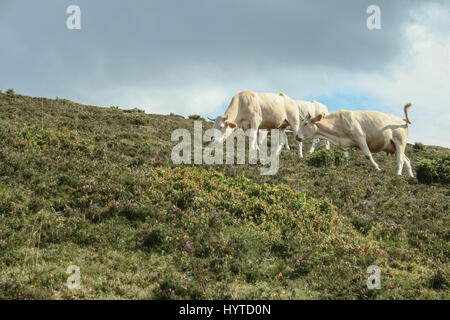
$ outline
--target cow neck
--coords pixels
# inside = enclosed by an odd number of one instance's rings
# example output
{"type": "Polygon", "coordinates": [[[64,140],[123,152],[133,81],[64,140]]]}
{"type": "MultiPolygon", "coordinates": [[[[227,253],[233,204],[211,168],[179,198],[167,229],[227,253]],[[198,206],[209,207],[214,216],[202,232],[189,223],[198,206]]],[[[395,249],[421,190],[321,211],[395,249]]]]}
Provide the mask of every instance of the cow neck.
{"type": "Polygon", "coordinates": [[[235,121],[237,114],[236,110],[232,109],[228,109],[228,111],[227,109],[224,116],[227,117],[228,122],[229,121],[233,121],[231,122],[235,121]]]}
{"type": "Polygon", "coordinates": [[[236,119],[238,111],[239,104],[239,100],[235,95],[232,100],[229,106],[226,110],[224,116],[227,117],[227,120],[230,121],[234,122],[236,119]]]}
{"type": "Polygon", "coordinates": [[[316,122],[316,125],[318,129],[315,136],[322,139],[325,139],[336,144],[336,136],[333,132],[332,126],[331,119],[322,119],[322,121],[316,122]]]}

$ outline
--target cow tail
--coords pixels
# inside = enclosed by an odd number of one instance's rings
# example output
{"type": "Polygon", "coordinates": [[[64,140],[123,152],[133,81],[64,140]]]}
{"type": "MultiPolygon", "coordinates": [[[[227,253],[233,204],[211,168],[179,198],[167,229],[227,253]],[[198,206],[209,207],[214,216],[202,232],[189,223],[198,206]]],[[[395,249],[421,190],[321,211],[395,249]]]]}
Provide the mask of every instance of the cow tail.
{"type": "Polygon", "coordinates": [[[404,106],[404,110],[405,116],[407,118],[402,119],[408,124],[411,124],[411,122],[408,117],[408,113],[407,109],[412,106],[412,103],[409,103],[404,106]]]}

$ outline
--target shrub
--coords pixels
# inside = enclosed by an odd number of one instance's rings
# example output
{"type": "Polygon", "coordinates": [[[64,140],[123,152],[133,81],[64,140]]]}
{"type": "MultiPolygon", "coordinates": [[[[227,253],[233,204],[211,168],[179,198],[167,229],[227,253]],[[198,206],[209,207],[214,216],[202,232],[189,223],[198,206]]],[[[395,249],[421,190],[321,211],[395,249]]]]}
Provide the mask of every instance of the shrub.
{"type": "Polygon", "coordinates": [[[143,236],[143,240],[141,246],[143,249],[152,250],[163,251],[169,251],[171,246],[168,240],[169,236],[169,232],[166,226],[157,224],[153,226],[150,231],[143,236]]]}
{"type": "Polygon", "coordinates": [[[6,92],[6,94],[11,96],[14,95],[15,95],[15,93],[13,89],[8,89],[6,92]]]}
{"type": "Polygon", "coordinates": [[[195,115],[190,115],[189,114],[188,119],[193,120],[204,120],[203,117],[202,117],[199,115],[193,114],[195,115]]]}
{"type": "Polygon", "coordinates": [[[423,144],[419,142],[415,143],[413,146],[413,150],[416,151],[420,151],[424,150],[424,146],[425,148],[424,144],[423,144]]]}
{"type": "Polygon", "coordinates": [[[419,162],[416,170],[417,178],[420,183],[429,184],[433,183],[450,184],[450,153],[438,159],[432,160],[426,159],[419,162]]]}
{"type": "Polygon", "coordinates": [[[307,161],[308,165],[318,167],[325,167],[338,166],[342,165],[345,161],[345,158],[344,153],[338,150],[321,150],[316,153],[307,159],[307,161]]]}
{"type": "Polygon", "coordinates": [[[447,280],[446,276],[441,270],[437,270],[433,275],[430,280],[430,286],[431,288],[439,290],[446,289],[448,286],[449,281],[447,280]]]}
{"type": "Polygon", "coordinates": [[[123,111],[126,113],[145,113],[145,111],[137,108],[132,108],[134,109],[129,109],[123,111]]]}

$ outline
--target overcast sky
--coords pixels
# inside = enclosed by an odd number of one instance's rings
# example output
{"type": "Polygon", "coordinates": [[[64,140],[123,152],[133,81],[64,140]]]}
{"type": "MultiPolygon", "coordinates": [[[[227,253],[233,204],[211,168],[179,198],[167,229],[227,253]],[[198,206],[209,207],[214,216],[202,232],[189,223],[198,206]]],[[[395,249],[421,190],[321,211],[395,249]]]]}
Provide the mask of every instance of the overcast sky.
{"type": "Polygon", "coordinates": [[[332,112],[341,109],[374,109],[403,116],[403,105],[411,100],[410,117],[413,123],[410,130],[410,141],[450,147],[450,1],[303,0],[168,0],[154,1],[130,0],[124,1],[108,0],[0,0],[0,90],[14,88],[16,92],[27,95],[65,98],[86,104],[144,109],[150,113],[176,113],[184,115],[196,114],[215,116],[223,113],[234,94],[245,89],[269,92],[283,92],[295,99],[315,99],[327,105],[332,112]],[[75,4],[81,8],[81,30],[70,30],[66,28],[67,6],[75,4]],[[381,10],[381,30],[369,30],[366,25],[368,5],[377,4],[381,10]]]}

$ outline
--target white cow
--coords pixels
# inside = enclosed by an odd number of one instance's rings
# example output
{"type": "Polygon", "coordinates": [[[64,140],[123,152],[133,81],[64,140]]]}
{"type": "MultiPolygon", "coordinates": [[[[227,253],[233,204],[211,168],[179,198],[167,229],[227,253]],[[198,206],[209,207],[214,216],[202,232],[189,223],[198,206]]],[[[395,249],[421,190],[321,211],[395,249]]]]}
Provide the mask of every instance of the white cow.
{"type": "MultiPolygon", "coordinates": [[[[296,104],[299,109],[300,116],[304,118],[309,114],[313,117],[315,117],[320,114],[325,115],[329,114],[328,108],[324,105],[316,101],[295,100],[296,104]]],[[[287,137],[284,130],[281,130],[280,136],[282,143],[286,149],[290,150],[287,137]]],[[[314,138],[309,153],[312,154],[317,146],[320,140],[319,138],[314,138]]],[[[300,157],[303,157],[303,149],[302,142],[299,142],[299,153],[300,157]]],[[[330,149],[330,145],[329,141],[326,141],[326,150],[330,149]]],[[[285,122],[285,126],[289,125],[285,122]]],[[[281,127],[281,129],[286,129],[282,127],[281,127]]]]}
{"type": "Polygon", "coordinates": [[[369,159],[376,169],[380,170],[379,165],[373,160],[372,153],[383,151],[389,154],[396,154],[397,158],[397,174],[401,176],[404,163],[408,169],[409,175],[413,178],[413,174],[410,161],[405,154],[405,150],[408,136],[408,124],[412,124],[409,120],[407,110],[412,105],[409,102],[404,108],[405,118],[403,119],[397,116],[377,111],[355,111],[341,110],[325,116],[320,114],[314,118],[307,114],[306,119],[301,119],[301,123],[296,135],[297,140],[301,142],[305,139],[310,138],[322,138],[330,141],[345,151],[352,147],[359,147],[369,159]]]}
{"type": "MultiPolygon", "coordinates": [[[[230,134],[237,128],[242,128],[244,131],[248,129],[254,129],[250,137],[250,150],[259,149],[257,142],[257,137],[258,129],[285,129],[284,124],[288,123],[295,132],[298,130],[300,120],[299,111],[295,101],[283,93],[259,93],[249,90],[240,92],[233,97],[231,102],[224,115],[214,119],[208,118],[209,120],[214,121],[213,127],[221,131],[221,135],[217,142],[223,143],[230,134]]],[[[281,150],[281,146],[277,152],[281,150]]]]}
{"type": "MultiPolygon", "coordinates": [[[[318,114],[324,115],[328,115],[329,113],[328,107],[316,101],[310,101],[296,100],[297,105],[299,109],[300,116],[304,118],[309,114],[313,117],[320,115],[318,114]]],[[[312,154],[315,150],[316,147],[320,140],[319,138],[314,138],[309,153],[312,154]]],[[[302,142],[299,142],[299,152],[301,157],[303,157],[302,142]]],[[[330,143],[327,139],[326,144],[326,149],[329,150],[330,148],[330,143]]]]}

